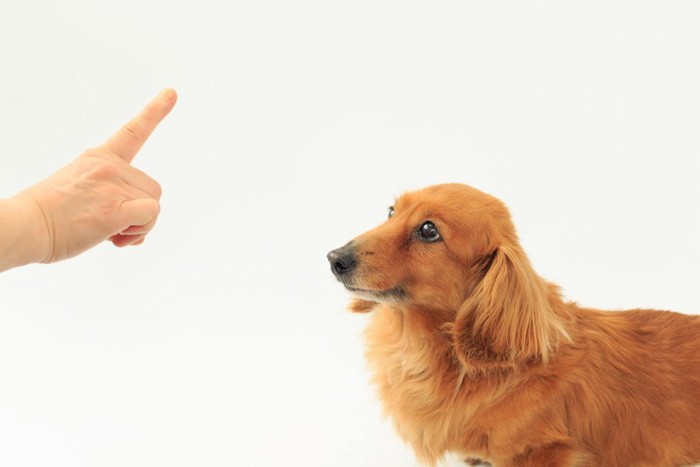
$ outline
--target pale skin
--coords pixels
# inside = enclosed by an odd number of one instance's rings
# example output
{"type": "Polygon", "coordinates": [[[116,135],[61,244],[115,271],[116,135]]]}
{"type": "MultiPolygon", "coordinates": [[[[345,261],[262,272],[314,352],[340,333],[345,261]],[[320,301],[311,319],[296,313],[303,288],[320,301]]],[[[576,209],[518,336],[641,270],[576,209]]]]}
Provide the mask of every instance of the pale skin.
{"type": "Polygon", "coordinates": [[[107,240],[119,247],[141,244],[155,225],[160,211],[161,186],[154,179],[131,165],[135,156],[156,127],[169,114],[178,97],[173,89],[165,89],[152,100],[130,121],[121,128],[102,145],[87,150],[70,163],[49,177],[10,198],[0,200],[0,271],[31,263],[52,263],[75,256],[107,240]]]}

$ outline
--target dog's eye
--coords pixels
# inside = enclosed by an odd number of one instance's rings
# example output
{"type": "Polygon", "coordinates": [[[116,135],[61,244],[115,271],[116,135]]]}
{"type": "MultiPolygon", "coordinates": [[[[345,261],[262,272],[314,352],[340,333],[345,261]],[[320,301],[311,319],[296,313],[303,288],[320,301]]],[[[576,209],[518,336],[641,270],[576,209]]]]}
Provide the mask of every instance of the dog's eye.
{"type": "Polygon", "coordinates": [[[394,213],[394,207],[392,206],[391,205],[388,209],[388,213],[387,217],[389,218],[393,217],[394,213]]]}
{"type": "Polygon", "coordinates": [[[437,228],[434,223],[430,221],[425,221],[422,225],[418,231],[419,238],[426,242],[434,242],[440,239],[441,236],[437,228]]]}

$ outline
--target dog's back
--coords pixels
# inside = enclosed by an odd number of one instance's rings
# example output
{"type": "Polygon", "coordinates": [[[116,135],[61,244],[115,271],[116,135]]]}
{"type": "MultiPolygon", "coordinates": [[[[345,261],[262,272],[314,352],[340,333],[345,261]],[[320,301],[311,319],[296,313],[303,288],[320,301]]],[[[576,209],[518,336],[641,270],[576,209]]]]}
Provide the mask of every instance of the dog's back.
{"type": "Polygon", "coordinates": [[[578,309],[575,314],[577,321],[574,327],[573,344],[571,348],[563,347],[553,367],[568,382],[566,404],[569,428],[573,437],[585,445],[592,446],[604,465],[629,465],[631,461],[653,465],[680,465],[700,460],[700,348],[700,316],[653,310],[633,310],[621,312],[602,312],[594,310],[578,309]]]}

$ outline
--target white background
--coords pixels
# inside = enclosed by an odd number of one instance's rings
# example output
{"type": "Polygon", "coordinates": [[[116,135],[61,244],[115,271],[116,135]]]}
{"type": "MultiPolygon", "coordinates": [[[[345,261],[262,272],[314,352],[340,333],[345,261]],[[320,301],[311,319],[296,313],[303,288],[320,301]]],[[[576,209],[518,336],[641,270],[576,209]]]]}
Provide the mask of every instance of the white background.
{"type": "Polygon", "coordinates": [[[271,2],[18,1],[0,0],[0,196],[11,196],[110,135],[163,86],[178,89],[180,101],[134,162],[164,186],[160,223],[142,247],[119,250],[108,243],[64,264],[27,266],[0,275],[0,466],[55,466],[411,466],[415,459],[382,418],[364,363],[361,333],[367,318],[344,312],[347,296],[331,276],[324,254],[384,219],[393,197],[404,190],[447,181],[468,183],[503,199],[510,206],[525,247],[540,274],[562,285],[567,297],[600,308],[653,307],[699,314],[700,240],[700,5],[696,2],[376,2],[283,1],[271,2]]]}

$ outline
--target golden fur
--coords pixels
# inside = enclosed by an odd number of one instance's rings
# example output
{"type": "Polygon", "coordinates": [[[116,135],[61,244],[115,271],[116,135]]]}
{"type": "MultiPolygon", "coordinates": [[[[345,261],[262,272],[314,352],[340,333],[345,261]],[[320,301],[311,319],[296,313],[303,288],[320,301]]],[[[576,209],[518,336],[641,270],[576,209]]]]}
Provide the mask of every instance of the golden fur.
{"type": "MultiPolygon", "coordinates": [[[[403,439],[410,444],[420,461],[433,466],[447,453],[482,459],[496,466],[676,466],[700,462],[700,317],[664,311],[642,310],[603,312],[563,301],[558,288],[536,275],[520,245],[506,207],[497,199],[462,184],[437,185],[401,196],[395,203],[395,213],[387,222],[356,238],[343,251],[352,253],[352,270],[338,273],[339,279],[358,296],[350,306],[353,311],[374,313],[366,332],[368,358],[383,406],[403,439]],[[442,237],[437,242],[424,242],[417,233],[425,221],[432,221],[442,237]]],[[[332,267],[339,256],[329,253],[332,267]]]]}

